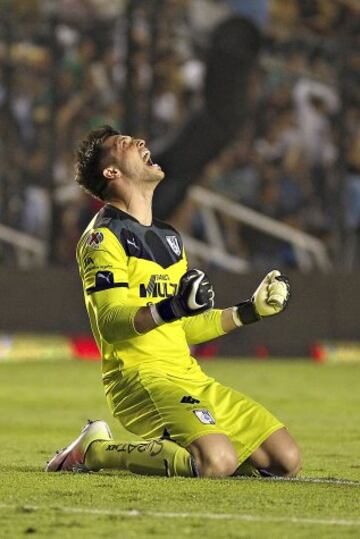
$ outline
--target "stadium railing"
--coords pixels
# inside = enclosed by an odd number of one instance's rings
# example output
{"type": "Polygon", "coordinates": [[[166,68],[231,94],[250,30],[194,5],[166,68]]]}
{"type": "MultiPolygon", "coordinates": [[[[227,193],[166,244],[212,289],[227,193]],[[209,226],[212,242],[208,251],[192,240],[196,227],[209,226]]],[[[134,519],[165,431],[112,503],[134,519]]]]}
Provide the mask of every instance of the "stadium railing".
{"type": "MultiPolygon", "coordinates": [[[[222,229],[215,213],[221,213],[235,220],[269,235],[289,243],[293,246],[299,270],[304,272],[317,267],[324,272],[331,271],[332,265],[325,244],[320,240],[304,232],[291,227],[239,203],[230,200],[201,186],[195,186],[189,190],[189,196],[198,206],[205,224],[204,228],[207,242],[195,238],[188,234],[183,234],[184,241],[189,254],[230,271],[237,273],[247,273],[251,265],[249,261],[242,257],[226,252],[222,229]]],[[[23,268],[34,266],[41,266],[46,263],[48,251],[46,242],[0,223],[0,243],[6,243],[12,245],[15,251],[18,265],[23,268]]]]}
{"type": "Polygon", "coordinates": [[[0,224],[0,243],[5,243],[9,244],[14,248],[18,265],[23,268],[27,268],[33,266],[41,266],[45,264],[47,257],[47,247],[46,242],[30,235],[16,230],[6,225],[0,224]]]}
{"type": "Polygon", "coordinates": [[[250,264],[246,259],[227,253],[225,249],[225,243],[222,230],[215,213],[221,213],[234,220],[256,229],[265,234],[292,244],[299,270],[304,272],[317,268],[324,272],[331,271],[332,265],[326,245],[320,240],[304,232],[278,221],[237,202],[232,201],[225,197],[201,186],[195,186],[189,190],[190,199],[197,204],[205,224],[204,228],[208,243],[197,240],[189,236],[184,235],[187,250],[191,255],[210,261],[219,266],[237,273],[245,273],[249,268],[250,264]]]}

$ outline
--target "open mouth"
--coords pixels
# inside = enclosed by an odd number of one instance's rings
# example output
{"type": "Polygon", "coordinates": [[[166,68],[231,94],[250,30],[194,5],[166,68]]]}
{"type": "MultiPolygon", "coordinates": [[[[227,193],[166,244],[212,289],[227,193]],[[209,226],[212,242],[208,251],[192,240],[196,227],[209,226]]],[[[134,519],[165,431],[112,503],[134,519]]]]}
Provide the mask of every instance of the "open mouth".
{"type": "Polygon", "coordinates": [[[151,154],[149,150],[146,150],[142,155],[143,160],[147,166],[152,167],[160,168],[161,167],[157,164],[152,162],[151,158],[151,154]]]}

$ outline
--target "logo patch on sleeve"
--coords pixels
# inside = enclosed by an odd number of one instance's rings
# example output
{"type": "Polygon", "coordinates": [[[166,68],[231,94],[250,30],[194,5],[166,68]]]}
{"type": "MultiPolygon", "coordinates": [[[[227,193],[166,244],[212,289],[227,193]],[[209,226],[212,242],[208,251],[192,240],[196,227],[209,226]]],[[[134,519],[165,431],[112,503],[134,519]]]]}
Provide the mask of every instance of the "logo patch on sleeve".
{"type": "Polygon", "coordinates": [[[85,257],[84,262],[84,268],[86,268],[91,265],[94,266],[95,264],[93,258],[89,257],[85,257]]]}
{"type": "Polygon", "coordinates": [[[112,272],[110,271],[98,271],[96,274],[96,287],[99,289],[103,289],[110,288],[114,286],[114,276],[112,272]]]}
{"type": "Polygon", "coordinates": [[[101,232],[91,232],[89,236],[86,243],[87,243],[87,245],[95,249],[98,249],[101,243],[103,242],[104,238],[103,233],[101,232]]]}
{"type": "Polygon", "coordinates": [[[196,410],[193,410],[193,412],[197,417],[201,423],[206,424],[216,424],[216,422],[209,411],[205,409],[200,409],[196,410]]]}
{"type": "Polygon", "coordinates": [[[95,279],[95,285],[86,289],[86,293],[89,294],[100,291],[115,288],[129,288],[128,282],[114,282],[114,276],[113,272],[109,271],[102,270],[96,272],[95,279]]]}

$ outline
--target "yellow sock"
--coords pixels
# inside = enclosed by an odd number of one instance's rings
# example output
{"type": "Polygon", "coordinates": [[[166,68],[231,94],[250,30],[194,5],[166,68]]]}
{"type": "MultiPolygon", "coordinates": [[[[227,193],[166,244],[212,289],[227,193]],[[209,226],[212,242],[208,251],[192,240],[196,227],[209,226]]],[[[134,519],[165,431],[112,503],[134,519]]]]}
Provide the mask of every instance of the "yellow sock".
{"type": "Polygon", "coordinates": [[[102,469],[110,469],[127,470],[137,474],[150,475],[158,475],[170,477],[177,476],[193,477],[197,475],[192,456],[187,450],[173,442],[168,440],[156,439],[132,442],[100,441],[96,441],[91,444],[86,453],[85,462],[86,467],[90,470],[95,471],[102,469]]]}

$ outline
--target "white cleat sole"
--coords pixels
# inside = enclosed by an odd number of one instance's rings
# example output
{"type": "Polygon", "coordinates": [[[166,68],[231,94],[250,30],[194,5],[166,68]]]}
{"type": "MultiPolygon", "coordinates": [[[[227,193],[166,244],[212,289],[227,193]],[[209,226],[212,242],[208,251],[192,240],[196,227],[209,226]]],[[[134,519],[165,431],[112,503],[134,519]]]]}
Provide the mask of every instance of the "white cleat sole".
{"type": "Polygon", "coordinates": [[[102,440],[106,441],[112,439],[112,435],[109,427],[105,421],[99,420],[94,421],[89,421],[82,430],[79,436],[70,444],[61,450],[57,451],[56,453],[47,464],[45,468],[45,472],[57,472],[61,471],[80,472],[84,473],[90,471],[85,465],[84,463],[86,452],[93,442],[102,440]],[[72,452],[76,452],[71,462],[67,464],[65,462],[72,452]],[[89,439],[85,441],[86,437],[89,439]],[[81,446],[85,443],[84,447],[81,446]]]}

